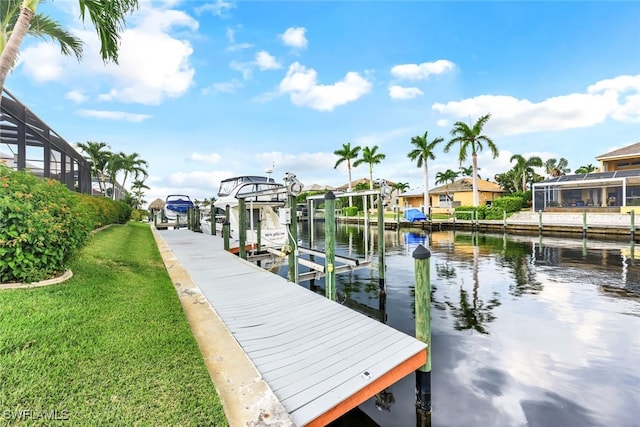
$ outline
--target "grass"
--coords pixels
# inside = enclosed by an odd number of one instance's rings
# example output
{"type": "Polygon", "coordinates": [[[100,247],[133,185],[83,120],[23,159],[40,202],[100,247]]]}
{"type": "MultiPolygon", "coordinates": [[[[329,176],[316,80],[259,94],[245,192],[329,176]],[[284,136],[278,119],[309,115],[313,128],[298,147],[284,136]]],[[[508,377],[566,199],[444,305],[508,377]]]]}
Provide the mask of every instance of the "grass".
{"type": "Polygon", "coordinates": [[[115,226],[98,233],[71,266],[74,276],[66,283],[39,288],[0,291],[0,419],[10,423],[26,419],[42,425],[52,425],[51,416],[69,420],[74,425],[107,425],[227,426],[223,409],[171,282],[167,274],[149,227],[144,224],[131,223],[126,226],[115,226]]]}

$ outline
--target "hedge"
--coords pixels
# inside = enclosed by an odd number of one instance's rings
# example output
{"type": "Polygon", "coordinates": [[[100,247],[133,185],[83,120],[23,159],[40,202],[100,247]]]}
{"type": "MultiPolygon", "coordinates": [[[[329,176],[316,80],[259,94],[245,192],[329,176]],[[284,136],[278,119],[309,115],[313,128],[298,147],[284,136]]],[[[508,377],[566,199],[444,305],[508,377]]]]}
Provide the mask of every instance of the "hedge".
{"type": "Polygon", "coordinates": [[[125,223],[131,215],[131,207],[120,201],[113,201],[104,197],[95,197],[72,192],[58,181],[47,179],[41,179],[26,171],[15,171],[0,163],[0,283],[13,282],[29,283],[55,277],[63,272],[71,259],[88,243],[91,231],[96,228],[114,223],[125,223]]]}

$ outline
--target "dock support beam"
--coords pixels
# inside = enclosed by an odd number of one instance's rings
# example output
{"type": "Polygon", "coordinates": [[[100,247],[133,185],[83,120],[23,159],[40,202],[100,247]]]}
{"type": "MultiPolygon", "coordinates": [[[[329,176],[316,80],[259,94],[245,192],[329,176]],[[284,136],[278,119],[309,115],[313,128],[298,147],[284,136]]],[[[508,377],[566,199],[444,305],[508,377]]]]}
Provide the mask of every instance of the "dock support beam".
{"type": "Polygon", "coordinates": [[[420,244],[413,253],[415,268],[415,301],[416,323],[416,338],[427,344],[427,359],[425,364],[416,371],[416,409],[418,414],[422,413],[427,414],[431,412],[431,299],[430,272],[430,259],[431,255],[430,251],[420,244]]]}
{"type": "Polygon", "coordinates": [[[335,196],[333,192],[329,191],[325,196],[325,273],[325,296],[335,302],[336,299],[335,272],[335,196]]]}

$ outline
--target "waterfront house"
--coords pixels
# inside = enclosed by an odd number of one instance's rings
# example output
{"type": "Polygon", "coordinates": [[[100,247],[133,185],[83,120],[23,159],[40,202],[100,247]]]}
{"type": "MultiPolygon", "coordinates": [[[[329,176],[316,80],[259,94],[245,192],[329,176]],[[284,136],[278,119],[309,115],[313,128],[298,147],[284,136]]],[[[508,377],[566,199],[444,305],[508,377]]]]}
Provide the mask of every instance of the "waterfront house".
{"type": "Polygon", "coordinates": [[[595,159],[600,163],[599,171],[586,174],[576,174],[553,177],[541,182],[533,184],[533,199],[532,210],[537,211],[569,211],[577,209],[594,211],[627,212],[635,206],[640,206],[640,142],[597,156],[595,159]]]}
{"type": "MultiPolygon", "coordinates": [[[[472,178],[467,177],[456,180],[452,183],[448,183],[429,190],[429,201],[432,213],[451,213],[455,207],[462,206],[471,206],[473,203],[473,189],[472,178]]],[[[484,205],[498,197],[502,196],[505,192],[499,184],[481,179],[478,179],[478,195],[480,204],[484,205]]],[[[424,192],[422,186],[415,189],[409,190],[400,195],[399,205],[403,208],[408,208],[410,207],[421,208],[423,204],[424,192]]]]}

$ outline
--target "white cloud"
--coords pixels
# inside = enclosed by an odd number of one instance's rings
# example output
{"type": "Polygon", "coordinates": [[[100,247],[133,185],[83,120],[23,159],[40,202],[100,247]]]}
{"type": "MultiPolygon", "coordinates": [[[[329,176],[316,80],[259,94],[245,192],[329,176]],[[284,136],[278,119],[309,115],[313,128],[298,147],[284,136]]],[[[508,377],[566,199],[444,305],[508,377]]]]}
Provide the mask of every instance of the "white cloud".
{"type": "Polygon", "coordinates": [[[195,162],[209,164],[216,164],[220,162],[221,158],[220,154],[214,153],[205,153],[193,152],[189,157],[189,159],[195,162]]]}
{"type": "Polygon", "coordinates": [[[423,93],[419,88],[413,87],[404,87],[397,85],[390,85],[389,88],[389,96],[393,99],[397,99],[401,100],[412,99],[418,96],[424,95],[423,93]]]}
{"type": "Polygon", "coordinates": [[[70,100],[78,104],[82,103],[88,100],[88,97],[81,91],[77,90],[73,90],[71,91],[70,91],[65,94],[65,98],[70,100]]]}
{"type": "Polygon", "coordinates": [[[217,93],[234,93],[244,85],[236,79],[231,80],[226,82],[219,82],[212,85],[202,90],[202,94],[217,93]]]}
{"type": "Polygon", "coordinates": [[[195,71],[188,61],[193,51],[189,41],[173,38],[168,32],[173,26],[187,27],[192,30],[197,29],[197,22],[182,12],[174,11],[154,11],[149,13],[138,27],[123,32],[122,39],[119,66],[108,66],[108,71],[117,81],[117,85],[101,98],[126,102],[148,104],[158,104],[167,98],[176,98],[185,93],[193,82],[195,71]]]}
{"type": "Polygon", "coordinates": [[[235,8],[235,3],[222,0],[217,0],[213,3],[207,3],[203,5],[196,8],[195,11],[199,14],[203,12],[210,12],[216,16],[222,16],[225,12],[229,12],[231,9],[235,8]]]}
{"type": "Polygon", "coordinates": [[[188,172],[179,172],[171,174],[167,178],[168,183],[174,186],[183,187],[197,183],[199,188],[206,188],[213,189],[219,185],[221,178],[220,172],[192,171],[188,172]]]}
{"type": "Polygon", "coordinates": [[[244,79],[249,79],[252,75],[252,70],[255,65],[255,62],[241,62],[233,60],[229,65],[230,68],[241,73],[244,79]]]}
{"type": "Polygon", "coordinates": [[[265,152],[256,154],[255,158],[259,164],[272,165],[276,165],[278,170],[283,171],[295,172],[299,179],[304,179],[303,171],[314,171],[316,170],[325,171],[329,169],[333,169],[336,160],[334,154],[325,152],[291,154],[280,152],[265,152]]]}
{"type": "Polygon", "coordinates": [[[337,82],[331,85],[322,85],[317,83],[317,72],[313,69],[309,69],[295,61],[290,67],[285,77],[280,83],[279,88],[282,93],[288,93],[293,104],[299,106],[304,106],[321,111],[331,111],[336,107],[356,100],[370,92],[372,84],[355,72],[348,72],[343,80],[337,82]]]}
{"type": "Polygon", "coordinates": [[[262,70],[269,70],[278,69],[282,68],[282,64],[278,63],[275,57],[271,55],[265,50],[262,50],[255,54],[256,62],[257,66],[262,70]]]}
{"type": "Polygon", "coordinates": [[[305,36],[306,28],[302,27],[289,27],[284,33],[280,35],[280,37],[285,45],[299,49],[303,49],[307,47],[308,42],[305,36]]]}
{"type": "Polygon", "coordinates": [[[152,115],[144,114],[129,113],[125,112],[117,111],[95,110],[79,110],[78,114],[85,117],[90,117],[102,119],[125,121],[137,123],[153,117],[152,115]]]}
{"type": "Polygon", "coordinates": [[[24,73],[38,83],[42,83],[61,80],[65,77],[65,64],[70,58],[63,58],[58,47],[50,43],[44,42],[40,42],[23,50],[20,54],[20,64],[24,73]]]}
{"type": "Polygon", "coordinates": [[[56,47],[48,43],[38,43],[26,49],[22,54],[24,71],[28,75],[38,81],[90,80],[98,84],[106,82],[112,87],[101,95],[99,99],[144,104],[158,104],[167,98],[175,98],[184,94],[193,83],[195,71],[188,61],[194,50],[188,41],[174,37],[171,33],[177,28],[185,33],[194,32],[198,29],[198,22],[183,12],[175,10],[161,9],[151,9],[147,3],[141,3],[140,9],[134,13],[128,21],[128,28],[122,32],[119,51],[119,64],[104,64],[98,52],[100,44],[95,32],[87,29],[79,29],[73,32],[85,42],[84,57],[81,66],[76,65],[74,59],[62,56],[56,47]]]}
{"type": "Polygon", "coordinates": [[[454,118],[467,118],[471,115],[472,121],[489,112],[493,116],[487,124],[495,134],[512,135],[532,132],[549,131],[589,127],[603,122],[608,119],[629,122],[640,122],[640,76],[620,76],[615,78],[600,81],[588,87],[587,93],[576,93],[549,98],[537,103],[508,96],[483,95],[458,101],[449,102],[445,104],[437,103],[432,106],[434,110],[454,118]]]}
{"type": "Polygon", "coordinates": [[[391,73],[394,77],[411,80],[421,80],[426,78],[433,74],[442,74],[451,71],[455,69],[455,64],[450,61],[441,59],[434,62],[427,62],[419,64],[403,64],[392,67],[391,73]]]}
{"type": "Polygon", "coordinates": [[[235,51],[240,50],[247,49],[253,46],[252,44],[248,43],[236,43],[235,38],[235,32],[232,28],[228,28],[227,27],[226,32],[227,40],[228,38],[230,44],[227,48],[226,50],[229,51],[235,51]]]}

